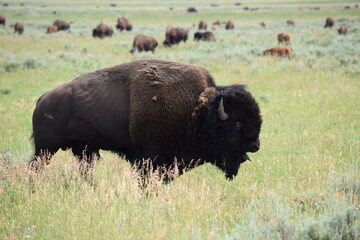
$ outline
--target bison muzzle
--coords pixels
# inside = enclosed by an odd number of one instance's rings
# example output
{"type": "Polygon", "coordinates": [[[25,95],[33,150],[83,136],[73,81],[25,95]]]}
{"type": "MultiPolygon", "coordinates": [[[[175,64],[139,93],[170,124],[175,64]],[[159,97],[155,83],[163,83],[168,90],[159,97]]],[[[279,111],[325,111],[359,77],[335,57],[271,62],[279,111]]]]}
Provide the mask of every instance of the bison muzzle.
{"type": "Polygon", "coordinates": [[[39,161],[48,163],[51,158],[58,150],[71,148],[73,153],[81,161],[85,160],[91,164],[96,157],[100,157],[99,150],[109,150],[123,156],[135,167],[144,165],[144,161],[150,159],[153,169],[164,169],[171,170],[178,166],[180,174],[187,170],[208,162],[213,164],[223,171],[229,180],[237,175],[240,164],[250,159],[247,152],[258,152],[260,145],[259,137],[262,121],[258,104],[244,85],[217,86],[207,70],[198,66],[159,60],[139,60],[86,74],[64,84],[40,97],[33,114],[33,135],[35,146],[35,154],[30,166],[36,167],[39,161]]]}

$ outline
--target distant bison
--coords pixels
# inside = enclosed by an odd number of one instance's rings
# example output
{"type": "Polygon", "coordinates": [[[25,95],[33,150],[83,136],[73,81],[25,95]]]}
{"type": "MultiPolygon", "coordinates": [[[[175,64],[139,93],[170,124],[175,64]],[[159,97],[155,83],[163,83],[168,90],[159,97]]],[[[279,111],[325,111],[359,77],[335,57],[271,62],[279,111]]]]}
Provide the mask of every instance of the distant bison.
{"type": "Polygon", "coordinates": [[[122,16],[117,19],[117,23],[116,28],[121,31],[125,30],[127,31],[131,31],[133,27],[132,25],[126,17],[122,16]]]}
{"type": "Polygon", "coordinates": [[[45,33],[50,33],[57,32],[58,31],[58,27],[56,25],[52,25],[47,28],[47,32],[45,33]]]}
{"type": "Polygon", "coordinates": [[[14,28],[14,33],[23,34],[24,30],[24,24],[20,22],[16,22],[14,28]]]}
{"type": "Polygon", "coordinates": [[[294,24],[296,23],[292,20],[288,20],[286,21],[287,25],[292,26],[296,25],[294,24]]]}
{"type": "Polygon", "coordinates": [[[347,27],[343,25],[344,26],[342,26],[338,29],[338,33],[341,35],[346,35],[347,33],[348,28],[347,27]]]}
{"type": "Polygon", "coordinates": [[[332,17],[328,17],[326,20],[324,27],[325,28],[329,28],[333,27],[334,23],[334,19],[332,17]]]}
{"type": "Polygon", "coordinates": [[[273,56],[284,57],[288,57],[290,60],[291,53],[291,49],[288,47],[275,47],[264,51],[263,54],[265,56],[269,56],[267,55],[273,56]]]}
{"type": "Polygon", "coordinates": [[[260,26],[265,27],[266,27],[266,24],[264,22],[260,22],[260,26]]]}
{"type": "Polygon", "coordinates": [[[6,18],[5,17],[0,15],[0,25],[5,26],[6,18]]]}
{"type": "Polygon", "coordinates": [[[99,37],[99,38],[110,37],[113,35],[113,30],[111,25],[101,22],[93,31],[92,35],[94,38],[99,37]]]}
{"type": "Polygon", "coordinates": [[[216,41],[215,37],[213,33],[209,31],[205,32],[196,32],[194,35],[194,41],[205,41],[216,42],[216,41]]]}
{"type": "Polygon", "coordinates": [[[221,23],[218,19],[217,21],[213,22],[213,25],[221,25],[221,23]]]}
{"type": "Polygon", "coordinates": [[[126,63],[86,74],[64,84],[40,97],[33,113],[33,137],[35,145],[35,154],[30,164],[31,169],[40,169],[43,163],[49,163],[52,156],[60,149],[71,149],[81,162],[92,168],[94,157],[100,157],[99,149],[109,150],[122,156],[141,172],[147,165],[147,158],[152,169],[170,173],[176,170],[180,175],[186,170],[207,163],[211,163],[223,171],[227,179],[231,180],[237,175],[240,164],[250,159],[247,152],[258,152],[260,145],[259,135],[262,123],[259,106],[251,94],[243,85],[217,86],[208,71],[202,67],[159,60],[147,60],[126,63]]]}
{"type": "Polygon", "coordinates": [[[196,13],[197,12],[196,8],[192,7],[189,7],[187,10],[188,13],[196,13]]]}
{"type": "Polygon", "coordinates": [[[68,22],[61,20],[58,20],[54,21],[53,25],[57,26],[58,27],[58,31],[65,30],[66,30],[70,28],[70,24],[68,22]]]}
{"type": "Polygon", "coordinates": [[[234,28],[234,23],[230,20],[226,23],[225,28],[227,30],[235,29],[234,28]]]}
{"type": "Polygon", "coordinates": [[[137,35],[134,39],[133,44],[133,48],[129,51],[133,54],[136,50],[140,52],[145,51],[152,51],[154,54],[156,48],[158,44],[154,37],[150,36],[141,35],[137,35]]]}
{"type": "Polygon", "coordinates": [[[170,47],[172,45],[180,43],[181,41],[186,42],[188,38],[188,34],[189,30],[188,28],[175,27],[177,28],[171,28],[166,31],[165,41],[163,42],[164,46],[170,47]]]}
{"type": "Polygon", "coordinates": [[[283,34],[285,33],[279,33],[277,37],[279,44],[282,43],[290,43],[291,35],[287,33],[283,34]]]}
{"type": "Polygon", "coordinates": [[[213,25],[212,27],[212,31],[213,29],[214,31],[218,29],[218,25],[213,25]]]}
{"type": "Polygon", "coordinates": [[[201,20],[198,25],[198,29],[201,30],[207,30],[207,23],[201,20]]]}

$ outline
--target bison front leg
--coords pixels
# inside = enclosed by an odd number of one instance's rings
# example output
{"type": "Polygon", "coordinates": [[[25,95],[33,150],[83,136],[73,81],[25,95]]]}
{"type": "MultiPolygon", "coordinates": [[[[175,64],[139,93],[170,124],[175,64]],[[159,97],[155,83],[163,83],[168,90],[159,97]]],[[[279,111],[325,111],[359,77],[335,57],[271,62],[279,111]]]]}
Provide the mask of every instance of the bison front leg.
{"type": "Polygon", "coordinates": [[[79,159],[79,170],[82,175],[87,176],[91,176],[94,165],[94,161],[100,158],[99,149],[93,148],[86,145],[78,144],[74,146],[73,145],[72,150],[73,154],[79,159]]]}
{"type": "Polygon", "coordinates": [[[29,163],[29,169],[33,171],[37,172],[41,170],[47,165],[49,164],[52,157],[57,151],[58,149],[47,150],[43,150],[37,149],[32,159],[29,163]]]}

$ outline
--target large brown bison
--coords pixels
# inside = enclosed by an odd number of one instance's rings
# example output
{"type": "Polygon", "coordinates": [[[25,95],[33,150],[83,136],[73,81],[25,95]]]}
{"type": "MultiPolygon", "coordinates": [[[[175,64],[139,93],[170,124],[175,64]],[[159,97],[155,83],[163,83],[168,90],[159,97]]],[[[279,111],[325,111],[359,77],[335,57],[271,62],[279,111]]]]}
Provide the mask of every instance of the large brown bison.
{"type": "Polygon", "coordinates": [[[94,38],[99,37],[99,38],[110,37],[113,35],[113,30],[111,25],[103,22],[101,22],[93,31],[92,35],[94,38]]]}
{"type": "Polygon", "coordinates": [[[159,60],[139,60],[100,70],[81,76],[68,83],[64,84],[40,97],[33,114],[33,137],[35,145],[35,155],[29,166],[36,169],[43,163],[48,163],[50,159],[60,148],[64,150],[70,148],[75,156],[91,165],[95,156],[99,157],[99,150],[109,150],[123,156],[134,166],[141,167],[147,158],[154,169],[163,169],[170,170],[177,166],[181,175],[185,169],[190,169],[207,162],[211,163],[223,171],[229,180],[237,175],[240,164],[250,159],[247,152],[258,152],[260,146],[259,135],[262,123],[259,107],[256,101],[243,85],[217,86],[208,71],[202,67],[159,60]]]}
{"type": "Polygon", "coordinates": [[[335,21],[334,20],[332,17],[328,17],[326,20],[324,27],[325,28],[329,28],[333,27],[335,21]]]}
{"type": "Polygon", "coordinates": [[[70,24],[68,22],[61,20],[55,20],[53,24],[54,25],[58,27],[58,31],[66,30],[70,28],[70,24]]]}
{"type": "Polygon", "coordinates": [[[282,43],[288,43],[286,44],[290,43],[291,35],[287,33],[279,33],[277,37],[279,44],[282,43]]]}
{"type": "Polygon", "coordinates": [[[158,43],[154,37],[150,36],[141,35],[137,35],[134,39],[133,43],[133,47],[129,52],[133,54],[136,50],[140,52],[145,51],[152,51],[154,54],[155,50],[156,46],[157,48],[158,43]]]}
{"type": "Polygon", "coordinates": [[[6,18],[5,17],[0,15],[0,25],[5,26],[6,18]]]}
{"type": "Polygon", "coordinates": [[[201,30],[207,30],[207,23],[206,22],[201,20],[198,25],[198,29],[201,30]]]}
{"type": "Polygon", "coordinates": [[[58,27],[56,25],[52,25],[48,27],[46,33],[49,33],[58,32],[58,27]]]}
{"type": "Polygon", "coordinates": [[[122,16],[120,17],[118,17],[117,22],[116,28],[121,31],[125,30],[127,31],[131,31],[133,27],[132,25],[126,17],[122,16]]]}
{"type": "Polygon", "coordinates": [[[194,41],[203,41],[216,42],[216,39],[213,33],[209,31],[205,32],[196,32],[194,35],[194,41]]]}
{"type": "Polygon", "coordinates": [[[338,29],[338,33],[341,35],[346,35],[347,33],[348,28],[347,27],[343,25],[344,26],[342,26],[338,29]]]}
{"type": "Polygon", "coordinates": [[[283,57],[288,57],[290,60],[291,54],[291,48],[287,47],[273,47],[273,48],[265,50],[263,53],[264,56],[268,56],[268,55],[272,56],[283,57]]]}
{"type": "Polygon", "coordinates": [[[189,30],[188,28],[175,27],[177,28],[171,28],[167,29],[165,37],[165,41],[163,42],[164,46],[169,47],[172,45],[180,43],[181,41],[186,42],[188,38],[188,34],[189,30]]]}
{"type": "Polygon", "coordinates": [[[16,22],[14,26],[14,33],[23,34],[24,30],[24,24],[20,22],[16,22]]]}
{"type": "Polygon", "coordinates": [[[229,30],[234,29],[234,25],[233,21],[230,20],[226,23],[225,28],[227,30],[229,30]]]}

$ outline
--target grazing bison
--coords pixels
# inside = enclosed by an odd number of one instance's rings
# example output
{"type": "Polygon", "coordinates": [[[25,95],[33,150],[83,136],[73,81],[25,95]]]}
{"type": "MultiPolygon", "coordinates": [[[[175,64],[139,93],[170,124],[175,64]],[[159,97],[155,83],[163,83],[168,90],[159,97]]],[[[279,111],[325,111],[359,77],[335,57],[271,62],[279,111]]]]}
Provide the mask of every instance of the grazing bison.
{"type": "Polygon", "coordinates": [[[125,30],[127,31],[131,31],[133,26],[132,25],[126,17],[122,16],[120,17],[118,17],[117,22],[116,28],[121,31],[125,30]]]}
{"type": "Polygon", "coordinates": [[[5,26],[6,18],[5,17],[0,15],[0,25],[5,26]]]}
{"type": "Polygon", "coordinates": [[[152,51],[154,54],[156,48],[158,44],[154,37],[150,36],[141,35],[137,35],[134,39],[133,44],[133,48],[129,52],[133,54],[136,50],[140,52],[145,51],[152,51]]]}
{"type": "Polygon", "coordinates": [[[260,22],[260,26],[265,27],[266,27],[266,24],[264,22],[260,22]]]}
{"type": "Polygon", "coordinates": [[[264,51],[263,54],[265,56],[269,56],[267,55],[273,56],[284,57],[288,57],[290,59],[291,52],[291,48],[287,47],[275,47],[264,51]]]}
{"type": "Polygon", "coordinates": [[[213,25],[221,25],[221,23],[218,19],[217,21],[213,22],[213,25]]]}
{"type": "Polygon", "coordinates": [[[70,24],[68,22],[61,20],[55,20],[53,24],[54,25],[58,27],[58,31],[66,30],[70,28],[70,24]]]}
{"type": "Polygon", "coordinates": [[[324,27],[325,28],[329,28],[333,27],[334,23],[334,19],[332,17],[328,17],[326,20],[324,27]]]}
{"type": "Polygon", "coordinates": [[[209,72],[202,67],[159,60],[140,60],[100,70],[81,76],[68,83],[64,84],[40,97],[33,114],[33,137],[35,145],[35,155],[30,164],[31,168],[41,167],[43,163],[49,163],[51,156],[59,150],[71,148],[73,153],[83,164],[86,160],[91,167],[95,156],[99,157],[99,149],[109,150],[123,156],[134,166],[143,167],[145,159],[149,159],[153,169],[173,170],[176,165],[181,175],[184,170],[209,162],[221,169],[230,181],[237,175],[240,164],[250,159],[247,152],[258,152],[260,145],[259,137],[262,121],[258,104],[244,85],[217,86],[209,72]]]}
{"type": "Polygon", "coordinates": [[[205,41],[216,42],[216,41],[215,37],[213,33],[209,31],[205,32],[196,32],[194,35],[194,41],[205,41]]]}
{"type": "Polygon", "coordinates": [[[52,25],[47,28],[47,32],[45,33],[49,33],[58,32],[58,27],[56,25],[52,25]]]}
{"type": "Polygon", "coordinates": [[[207,23],[201,20],[198,25],[198,29],[201,30],[207,30],[207,23]]]}
{"type": "Polygon", "coordinates": [[[171,45],[177,44],[182,41],[185,42],[187,41],[189,29],[187,28],[175,27],[177,28],[173,28],[167,29],[165,39],[164,43],[163,41],[164,46],[169,47],[171,47],[171,45]]]}
{"type": "Polygon", "coordinates": [[[225,28],[227,30],[234,29],[234,23],[230,20],[226,23],[225,28]]]}
{"type": "Polygon", "coordinates": [[[196,13],[197,12],[196,8],[192,7],[189,7],[187,10],[188,13],[196,13]]]}
{"type": "Polygon", "coordinates": [[[113,35],[113,30],[111,25],[101,22],[93,31],[92,35],[94,38],[99,37],[99,38],[110,37],[113,35]]]}
{"type": "Polygon", "coordinates": [[[341,35],[346,35],[347,33],[348,28],[347,27],[343,25],[344,26],[342,26],[338,29],[338,33],[341,35]]]}
{"type": "Polygon", "coordinates": [[[283,34],[285,33],[279,33],[277,37],[279,44],[282,43],[288,43],[286,44],[290,43],[291,35],[287,33],[283,34]]]}
{"type": "Polygon", "coordinates": [[[14,33],[23,34],[24,30],[24,24],[20,22],[16,22],[14,28],[14,33]]]}
{"type": "Polygon", "coordinates": [[[288,20],[286,21],[287,25],[292,26],[296,25],[294,24],[296,23],[292,20],[288,20]]]}

